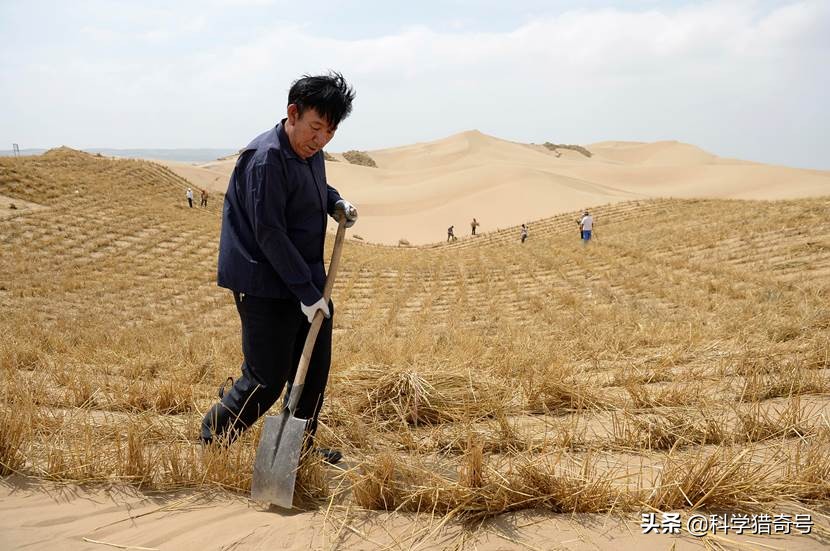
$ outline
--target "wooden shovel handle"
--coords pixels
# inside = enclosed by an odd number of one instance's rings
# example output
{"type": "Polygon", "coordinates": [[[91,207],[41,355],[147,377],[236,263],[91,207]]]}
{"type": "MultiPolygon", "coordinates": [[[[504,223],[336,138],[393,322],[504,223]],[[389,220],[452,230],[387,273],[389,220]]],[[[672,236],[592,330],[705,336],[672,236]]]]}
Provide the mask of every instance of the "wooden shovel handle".
{"type": "MultiPolygon", "coordinates": [[[[301,388],[305,380],[315,342],[324,318],[322,311],[317,310],[315,314],[308,333],[294,380],[292,387],[292,395],[294,388],[301,388]]],[[[345,230],[346,216],[341,216],[338,222],[338,227],[323,294],[323,298],[326,304],[328,304],[331,294],[339,263],[345,234],[345,230]]],[[[299,395],[293,401],[298,401],[299,395]]],[[[293,397],[289,397],[291,403],[293,397]]],[[[289,403],[289,409],[293,409],[289,403]]]]}

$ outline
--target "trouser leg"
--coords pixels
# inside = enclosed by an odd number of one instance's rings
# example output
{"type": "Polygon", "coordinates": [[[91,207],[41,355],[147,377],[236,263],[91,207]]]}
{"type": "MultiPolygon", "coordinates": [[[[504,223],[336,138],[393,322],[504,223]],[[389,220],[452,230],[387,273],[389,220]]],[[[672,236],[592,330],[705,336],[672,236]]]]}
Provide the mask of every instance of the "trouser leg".
{"type": "MultiPolygon", "coordinates": [[[[329,300],[329,307],[332,317],[324,320],[319,331],[311,357],[302,393],[300,397],[295,416],[309,420],[308,429],[309,434],[308,445],[311,445],[318,423],[318,418],[322,407],[330,369],[331,360],[332,333],[334,310],[333,302],[329,300]]],[[[292,355],[292,367],[284,402],[286,406],[294,376],[301,357],[310,324],[303,323],[297,334],[292,355]]]]}
{"type": "Polygon", "coordinates": [[[234,294],[242,326],[242,344],[244,359],[241,369],[242,374],[222,399],[209,410],[202,422],[201,438],[204,443],[226,436],[229,443],[250,426],[273,405],[282,391],[289,376],[296,367],[296,362],[292,367],[295,339],[305,320],[295,301],[254,297],[249,295],[234,294]]]}

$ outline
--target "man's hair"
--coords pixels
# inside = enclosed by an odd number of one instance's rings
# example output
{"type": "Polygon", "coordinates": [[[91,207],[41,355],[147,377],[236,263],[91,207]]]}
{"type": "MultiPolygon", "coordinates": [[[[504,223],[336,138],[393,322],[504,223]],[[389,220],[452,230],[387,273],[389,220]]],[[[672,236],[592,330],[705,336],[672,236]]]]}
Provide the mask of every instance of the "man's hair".
{"type": "Polygon", "coordinates": [[[289,91],[288,104],[296,104],[300,117],[307,108],[313,108],[322,117],[326,118],[330,125],[335,128],[350,114],[355,93],[354,89],[350,86],[339,72],[331,71],[326,75],[315,76],[305,75],[293,82],[289,91]]]}

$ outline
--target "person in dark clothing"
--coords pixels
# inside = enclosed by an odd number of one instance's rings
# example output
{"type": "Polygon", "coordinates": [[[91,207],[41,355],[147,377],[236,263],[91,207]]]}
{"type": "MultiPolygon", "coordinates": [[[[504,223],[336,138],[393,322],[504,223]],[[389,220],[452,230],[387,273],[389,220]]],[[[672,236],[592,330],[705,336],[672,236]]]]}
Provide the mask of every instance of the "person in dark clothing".
{"type": "Polygon", "coordinates": [[[447,242],[452,241],[456,239],[456,238],[454,234],[454,226],[449,226],[447,230],[447,242]]]}
{"type": "MultiPolygon", "coordinates": [[[[325,302],[322,294],[326,278],[323,255],[327,216],[341,210],[347,219],[346,227],[351,227],[357,219],[357,210],[326,182],[323,148],[333,137],[340,122],[350,114],[355,91],[338,72],[320,76],[304,76],[292,84],[288,96],[287,117],[274,127],[254,139],[240,154],[230,179],[224,203],[218,262],[218,285],[232,290],[241,323],[243,360],[240,377],[203,418],[200,437],[203,443],[229,444],[269,409],[293,379],[313,316],[320,309],[325,318],[314,347],[296,415],[309,420],[309,442],[315,432],[328,378],[331,350],[333,304],[325,302]]],[[[339,461],[340,452],[318,449],[330,463],[339,461]]]]}
{"type": "Polygon", "coordinates": [[[200,205],[201,207],[206,208],[207,206],[208,195],[207,190],[203,189],[201,190],[200,205]]]}

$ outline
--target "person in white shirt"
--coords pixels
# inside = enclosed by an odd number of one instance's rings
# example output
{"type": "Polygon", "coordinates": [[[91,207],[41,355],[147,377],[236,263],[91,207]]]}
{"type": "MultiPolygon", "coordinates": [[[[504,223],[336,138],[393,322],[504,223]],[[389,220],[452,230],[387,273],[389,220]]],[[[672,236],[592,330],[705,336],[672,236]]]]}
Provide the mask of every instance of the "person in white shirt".
{"type": "Polygon", "coordinates": [[[593,219],[590,213],[587,210],[583,212],[583,215],[579,222],[583,243],[586,244],[590,241],[592,235],[593,225],[593,219]]]}
{"type": "Polygon", "coordinates": [[[186,195],[187,200],[190,208],[193,208],[193,193],[191,188],[187,188],[186,195]]]}

